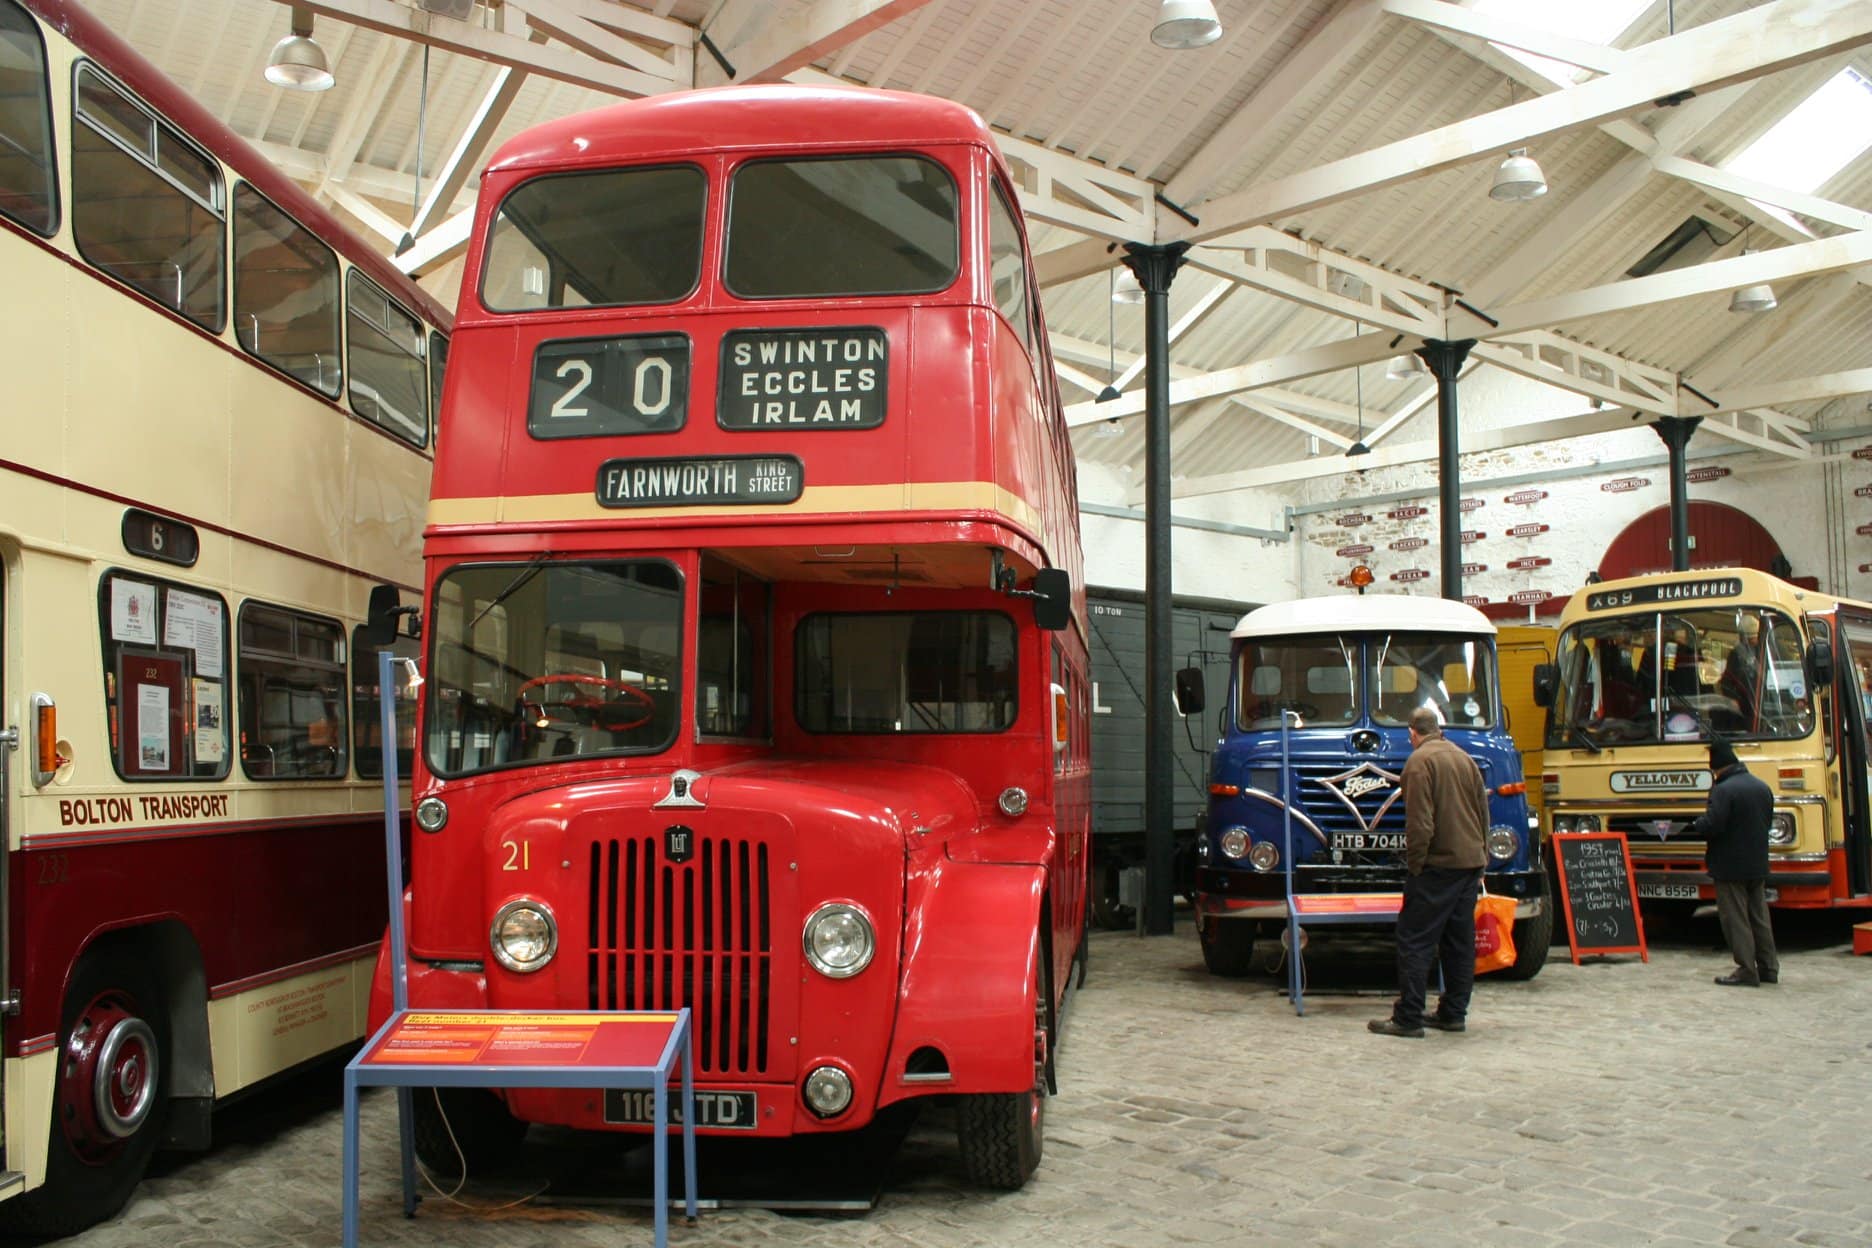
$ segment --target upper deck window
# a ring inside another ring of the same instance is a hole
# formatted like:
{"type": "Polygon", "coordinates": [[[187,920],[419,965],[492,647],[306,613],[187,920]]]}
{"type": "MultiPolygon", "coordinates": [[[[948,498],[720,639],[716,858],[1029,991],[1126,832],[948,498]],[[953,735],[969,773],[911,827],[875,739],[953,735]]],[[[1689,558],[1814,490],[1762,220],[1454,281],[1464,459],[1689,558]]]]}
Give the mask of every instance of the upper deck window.
{"type": "Polygon", "coordinates": [[[0,0],[0,212],[41,234],[51,234],[56,218],[56,195],[45,50],[32,17],[7,0],[0,0]]]}
{"type": "Polygon", "coordinates": [[[729,201],[725,281],[731,293],[748,299],[929,293],[947,288],[957,275],[959,262],[958,191],[949,173],[933,160],[911,156],[865,156],[806,160],[765,160],[748,163],[734,172],[729,201]]]}
{"type": "Polygon", "coordinates": [[[650,304],[677,301],[692,291],[699,282],[707,179],[699,168],[684,165],[555,175],[529,180],[507,195],[496,215],[487,245],[481,288],[482,303],[491,310],[508,312],[577,306],[650,304]]]}
{"type": "Polygon", "coordinates": [[[885,734],[996,732],[1011,728],[1016,718],[1017,656],[1015,628],[1007,616],[984,612],[903,612],[872,614],[814,615],[797,627],[797,714],[802,727],[811,732],[885,734]]]}
{"type": "Polygon", "coordinates": [[[1761,607],[1743,606],[1640,614],[1585,620],[1567,629],[1558,644],[1559,687],[1549,717],[1547,748],[1589,748],[1641,743],[1707,741],[1712,735],[1746,739],[1804,738],[1813,728],[1812,690],[1807,689],[1799,628],[1782,613],[1761,607]]]}
{"type": "Polygon", "coordinates": [[[348,277],[347,321],[349,390],[352,407],[360,415],[418,447],[427,445],[429,400],[423,324],[356,268],[348,277]]]}
{"type": "Polygon", "coordinates": [[[1027,298],[1027,276],[1018,221],[1000,186],[996,183],[990,205],[990,265],[993,297],[997,307],[1021,341],[1031,349],[1032,337],[1027,298]]]}
{"type": "Polygon", "coordinates": [[[674,566],[659,560],[587,562],[534,562],[464,566],[448,571],[436,586],[426,695],[425,752],[431,770],[450,776],[527,763],[553,762],[584,754],[660,752],[674,741],[680,715],[682,581],[674,566]]]}
{"type": "Polygon", "coordinates": [[[234,190],[235,255],[233,295],[237,337],[243,349],[334,399],[341,386],[339,261],[331,249],[247,184],[241,182],[234,190]]]}
{"type": "Polygon", "coordinates": [[[214,162],[90,66],[80,66],[76,78],[73,135],[73,230],[80,252],[94,266],[210,331],[219,332],[222,324],[224,278],[221,174],[214,162]]]}

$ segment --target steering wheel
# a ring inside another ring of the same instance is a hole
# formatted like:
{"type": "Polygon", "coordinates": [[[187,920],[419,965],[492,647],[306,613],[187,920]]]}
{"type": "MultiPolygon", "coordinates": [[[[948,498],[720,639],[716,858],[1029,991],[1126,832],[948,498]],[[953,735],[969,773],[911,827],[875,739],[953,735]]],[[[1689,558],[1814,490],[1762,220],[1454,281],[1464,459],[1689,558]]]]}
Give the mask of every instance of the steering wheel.
{"type": "Polygon", "coordinates": [[[554,722],[593,727],[605,732],[625,732],[645,725],[656,712],[656,703],[650,694],[636,684],[583,673],[558,673],[538,676],[524,682],[516,692],[517,699],[525,706],[529,690],[558,685],[585,686],[614,692],[621,697],[607,698],[573,691],[561,701],[547,702],[542,698],[538,703],[539,717],[554,722]],[[607,715],[628,715],[639,708],[642,713],[635,718],[610,719],[607,715]]]}

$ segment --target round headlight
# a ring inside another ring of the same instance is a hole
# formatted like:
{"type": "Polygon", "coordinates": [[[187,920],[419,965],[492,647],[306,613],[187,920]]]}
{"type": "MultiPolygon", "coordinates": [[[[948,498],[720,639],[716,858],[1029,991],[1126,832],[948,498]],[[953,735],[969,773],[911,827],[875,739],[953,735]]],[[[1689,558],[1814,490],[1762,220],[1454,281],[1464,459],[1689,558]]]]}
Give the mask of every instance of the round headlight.
{"type": "Polygon", "coordinates": [[[549,907],[538,901],[523,899],[506,903],[497,911],[490,929],[491,948],[496,961],[511,971],[529,973],[539,970],[550,962],[556,951],[557,937],[556,922],[549,907]]]}
{"type": "Polygon", "coordinates": [[[823,1118],[833,1117],[844,1112],[852,1102],[853,1088],[850,1076],[838,1067],[822,1066],[813,1070],[803,1084],[803,1097],[809,1109],[816,1115],[823,1118]]]}
{"type": "Polygon", "coordinates": [[[804,955],[815,970],[831,978],[846,978],[862,972],[872,959],[875,943],[872,925],[864,913],[850,904],[831,903],[818,908],[807,920],[803,934],[804,955]]]}
{"type": "Polygon", "coordinates": [[[1574,831],[1582,833],[1597,832],[1600,828],[1600,821],[1599,816],[1583,815],[1576,818],[1574,831]]]}
{"type": "Polygon", "coordinates": [[[1280,863],[1280,851],[1270,840],[1253,844],[1249,852],[1249,860],[1254,869],[1265,872],[1274,869],[1280,863]]]}
{"type": "Polygon", "coordinates": [[[1520,838],[1511,826],[1498,824],[1491,827],[1488,831],[1485,842],[1488,855],[1495,860],[1506,860],[1512,858],[1519,849],[1520,838]]]}
{"type": "Polygon", "coordinates": [[[415,807],[414,816],[415,823],[421,830],[431,833],[440,831],[447,824],[449,812],[445,802],[435,797],[428,797],[421,800],[415,807]]]}
{"type": "Polygon", "coordinates": [[[1239,860],[1246,856],[1250,847],[1251,841],[1246,829],[1239,827],[1231,827],[1224,831],[1220,839],[1220,849],[1224,856],[1232,860],[1239,860]]]}
{"type": "Polygon", "coordinates": [[[999,794],[997,805],[1003,813],[1011,817],[1017,817],[1025,813],[1028,808],[1028,796],[1024,789],[1017,786],[1010,786],[999,794]]]}
{"type": "Polygon", "coordinates": [[[1768,840],[1771,845],[1786,846],[1794,844],[1797,838],[1797,826],[1794,813],[1787,811],[1777,811],[1772,814],[1768,840]]]}
{"type": "Polygon", "coordinates": [[[1571,816],[1555,815],[1552,819],[1552,831],[1556,834],[1570,834],[1573,830],[1574,822],[1571,816]]]}

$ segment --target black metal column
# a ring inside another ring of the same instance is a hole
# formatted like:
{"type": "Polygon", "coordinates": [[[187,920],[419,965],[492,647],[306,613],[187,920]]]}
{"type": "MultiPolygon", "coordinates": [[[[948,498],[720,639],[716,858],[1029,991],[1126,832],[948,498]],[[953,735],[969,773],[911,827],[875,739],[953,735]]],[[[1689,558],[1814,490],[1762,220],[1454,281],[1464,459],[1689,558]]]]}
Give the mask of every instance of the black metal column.
{"type": "Polygon", "coordinates": [[[1475,339],[1453,340],[1427,339],[1417,351],[1438,383],[1439,466],[1438,470],[1441,556],[1441,594],[1446,599],[1459,601],[1463,596],[1459,448],[1458,374],[1469,351],[1477,344],[1475,339]]]}
{"type": "Polygon", "coordinates": [[[1687,511],[1686,447],[1702,417],[1660,417],[1652,426],[1667,448],[1669,458],[1671,538],[1671,566],[1673,571],[1687,571],[1690,566],[1690,540],[1687,511]]]}
{"type": "Polygon", "coordinates": [[[1174,764],[1170,698],[1173,687],[1172,578],[1169,401],[1170,377],[1168,291],[1190,245],[1174,243],[1162,246],[1127,244],[1125,262],[1135,275],[1146,294],[1146,638],[1145,865],[1144,932],[1150,935],[1170,935],[1174,929],[1174,764]]]}

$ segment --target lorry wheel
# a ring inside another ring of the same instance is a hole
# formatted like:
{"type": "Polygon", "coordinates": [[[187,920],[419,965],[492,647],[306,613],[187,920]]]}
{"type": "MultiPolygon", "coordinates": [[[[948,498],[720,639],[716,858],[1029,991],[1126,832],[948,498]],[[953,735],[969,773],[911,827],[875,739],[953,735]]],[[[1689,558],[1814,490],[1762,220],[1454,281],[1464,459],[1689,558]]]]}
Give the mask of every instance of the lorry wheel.
{"type": "Polygon", "coordinates": [[[1242,978],[1252,973],[1255,944],[1255,924],[1247,919],[1225,920],[1209,917],[1203,920],[1199,929],[1203,956],[1208,971],[1213,975],[1230,978],[1242,978]]]}
{"type": "Polygon", "coordinates": [[[0,1217],[8,1231],[38,1235],[68,1235],[114,1216],[123,1208],[143,1174],[159,1140],[167,1106],[169,1035],[168,1015],[159,982],[139,960],[119,948],[89,952],[81,962],[68,988],[59,1035],[59,1059],[43,1186],[0,1207],[0,1217]]]}
{"type": "Polygon", "coordinates": [[[1000,1190],[1019,1190],[1038,1166],[1043,1151],[1047,1068],[1053,1039],[1047,1026],[1047,980],[1041,962],[1035,961],[1034,1087],[1022,1093],[966,1094],[957,1099],[957,1131],[960,1156],[967,1179],[975,1185],[1000,1190]]]}
{"type": "Polygon", "coordinates": [[[463,1176],[464,1164],[469,1175],[481,1176],[511,1165],[528,1125],[510,1114],[503,1103],[491,1090],[472,1088],[416,1088],[412,1089],[413,1147],[424,1166],[440,1180],[452,1181],[463,1176]]]}
{"type": "Polygon", "coordinates": [[[1500,971],[1501,978],[1513,980],[1528,980],[1538,974],[1547,959],[1553,936],[1554,922],[1554,902],[1548,878],[1543,874],[1543,903],[1540,915],[1515,921],[1512,928],[1512,938],[1515,945],[1516,959],[1513,965],[1500,971]]]}

